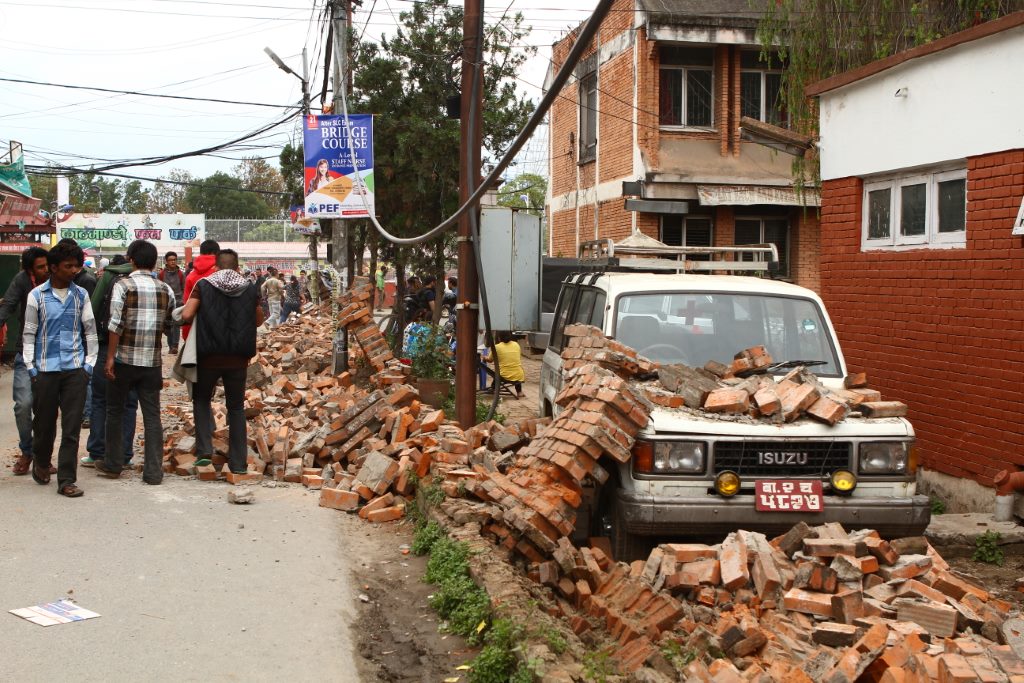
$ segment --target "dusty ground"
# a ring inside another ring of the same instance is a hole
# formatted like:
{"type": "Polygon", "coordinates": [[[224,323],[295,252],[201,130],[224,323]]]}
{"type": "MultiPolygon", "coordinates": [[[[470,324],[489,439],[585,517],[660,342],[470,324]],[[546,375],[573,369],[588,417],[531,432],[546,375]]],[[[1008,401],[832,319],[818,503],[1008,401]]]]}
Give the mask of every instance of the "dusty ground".
{"type": "Polygon", "coordinates": [[[376,526],[364,523],[366,530],[354,529],[353,534],[367,538],[368,543],[360,544],[362,556],[353,574],[353,582],[360,594],[355,610],[358,616],[353,627],[362,681],[411,682],[433,683],[465,674],[455,668],[468,662],[478,653],[460,637],[440,632],[439,618],[427,602],[435,587],[422,581],[425,572],[426,558],[404,553],[412,541],[412,522],[376,526]]]}
{"type": "MultiPolygon", "coordinates": [[[[540,370],[543,358],[542,354],[532,355],[524,341],[520,343],[523,348],[522,362],[526,377],[523,387],[524,398],[516,399],[503,394],[499,403],[497,412],[505,416],[506,420],[516,420],[537,417],[539,412],[540,381],[540,370]]],[[[490,395],[480,395],[481,399],[489,399],[490,395]]]]}
{"type": "Polygon", "coordinates": [[[1024,545],[1015,544],[1013,545],[1001,546],[1005,555],[1003,565],[987,564],[970,559],[975,549],[967,546],[947,546],[939,549],[940,553],[956,571],[966,576],[998,597],[1024,608],[1024,593],[1015,590],[1015,584],[1018,579],[1024,578],[1024,545]]]}

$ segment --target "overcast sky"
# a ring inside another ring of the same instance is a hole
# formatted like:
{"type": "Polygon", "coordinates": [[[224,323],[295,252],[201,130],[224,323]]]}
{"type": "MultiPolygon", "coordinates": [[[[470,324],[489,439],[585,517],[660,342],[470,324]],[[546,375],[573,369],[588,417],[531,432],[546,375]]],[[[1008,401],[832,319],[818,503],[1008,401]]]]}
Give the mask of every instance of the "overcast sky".
{"type": "MultiPolygon", "coordinates": [[[[109,160],[167,156],[215,145],[241,136],[284,117],[287,106],[301,100],[299,80],[277,68],[262,50],[269,46],[300,74],[302,47],[308,48],[314,93],[320,92],[325,32],[318,23],[325,0],[214,0],[0,0],[0,24],[5,38],[0,43],[0,78],[269,104],[275,107],[159,99],[0,81],[0,146],[13,139],[25,144],[27,163],[84,166],[109,160]]],[[[550,44],[587,17],[594,2],[581,0],[514,0],[509,12],[522,12],[533,31],[526,43],[538,46],[538,54],[523,72],[519,86],[537,102],[550,55],[550,44]]],[[[279,148],[298,133],[298,123],[280,126],[252,141],[261,149],[224,154],[230,158],[196,157],[148,167],[134,167],[123,172],[154,178],[180,167],[198,176],[232,168],[243,155],[269,156],[276,167],[279,148]]],[[[392,32],[400,12],[411,7],[410,0],[366,0],[353,16],[356,29],[369,39],[392,32]]],[[[545,173],[546,130],[540,129],[508,176],[526,171],[545,173]]],[[[499,20],[509,6],[506,1],[484,6],[489,21],[499,20]]]]}

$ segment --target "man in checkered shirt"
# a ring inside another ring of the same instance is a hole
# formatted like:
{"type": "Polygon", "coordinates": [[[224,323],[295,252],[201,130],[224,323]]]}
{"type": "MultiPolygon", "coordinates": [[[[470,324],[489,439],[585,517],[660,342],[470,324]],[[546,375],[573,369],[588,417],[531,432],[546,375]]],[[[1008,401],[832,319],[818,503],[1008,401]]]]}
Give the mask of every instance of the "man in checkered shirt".
{"type": "Polygon", "coordinates": [[[174,295],[169,286],[155,277],[154,272],[158,257],[156,246],[144,240],[136,240],[129,245],[126,255],[134,269],[130,276],[114,284],[110,305],[108,353],[105,362],[105,374],[109,382],[107,392],[106,443],[104,459],[95,463],[98,474],[112,478],[119,476],[123,466],[122,422],[126,395],[132,388],[137,392],[144,423],[144,460],[143,479],[146,484],[156,485],[162,482],[163,433],[160,412],[160,392],[162,388],[162,336],[170,324],[172,311],[176,304],[174,295]]]}

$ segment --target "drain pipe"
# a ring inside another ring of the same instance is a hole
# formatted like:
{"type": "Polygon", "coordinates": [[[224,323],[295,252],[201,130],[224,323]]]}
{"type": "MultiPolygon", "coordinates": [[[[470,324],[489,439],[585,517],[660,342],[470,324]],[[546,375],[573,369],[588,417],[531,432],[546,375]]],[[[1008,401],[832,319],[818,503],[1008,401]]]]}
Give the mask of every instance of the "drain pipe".
{"type": "Polygon", "coordinates": [[[1001,522],[1013,521],[1014,493],[1024,491],[1024,472],[1005,470],[995,476],[993,483],[996,488],[996,497],[994,519],[1001,522]]]}

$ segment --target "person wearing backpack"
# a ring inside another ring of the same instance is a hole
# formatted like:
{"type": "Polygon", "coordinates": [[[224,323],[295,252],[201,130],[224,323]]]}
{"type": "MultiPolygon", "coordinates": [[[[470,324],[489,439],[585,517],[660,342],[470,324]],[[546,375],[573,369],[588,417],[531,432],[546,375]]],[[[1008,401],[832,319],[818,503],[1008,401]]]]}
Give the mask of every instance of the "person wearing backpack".
{"type": "MultiPolygon", "coordinates": [[[[168,285],[175,296],[175,302],[184,302],[185,277],[178,263],[178,257],[175,252],[169,251],[164,256],[165,266],[158,272],[158,279],[168,285]]],[[[170,325],[166,333],[169,355],[177,355],[180,332],[179,325],[170,325]]]]}
{"type": "MultiPolygon", "coordinates": [[[[100,359],[105,359],[108,350],[109,334],[107,328],[110,316],[110,305],[114,284],[131,274],[132,266],[123,255],[113,257],[97,284],[91,300],[92,309],[96,320],[100,359]]],[[[91,425],[86,447],[88,455],[79,460],[84,467],[94,467],[96,461],[103,459],[106,447],[106,410],[107,380],[103,371],[93,373],[91,380],[92,400],[90,421],[91,425]]],[[[138,405],[138,396],[133,389],[126,398],[122,429],[125,460],[125,467],[129,466],[132,460],[138,405]]]]}

